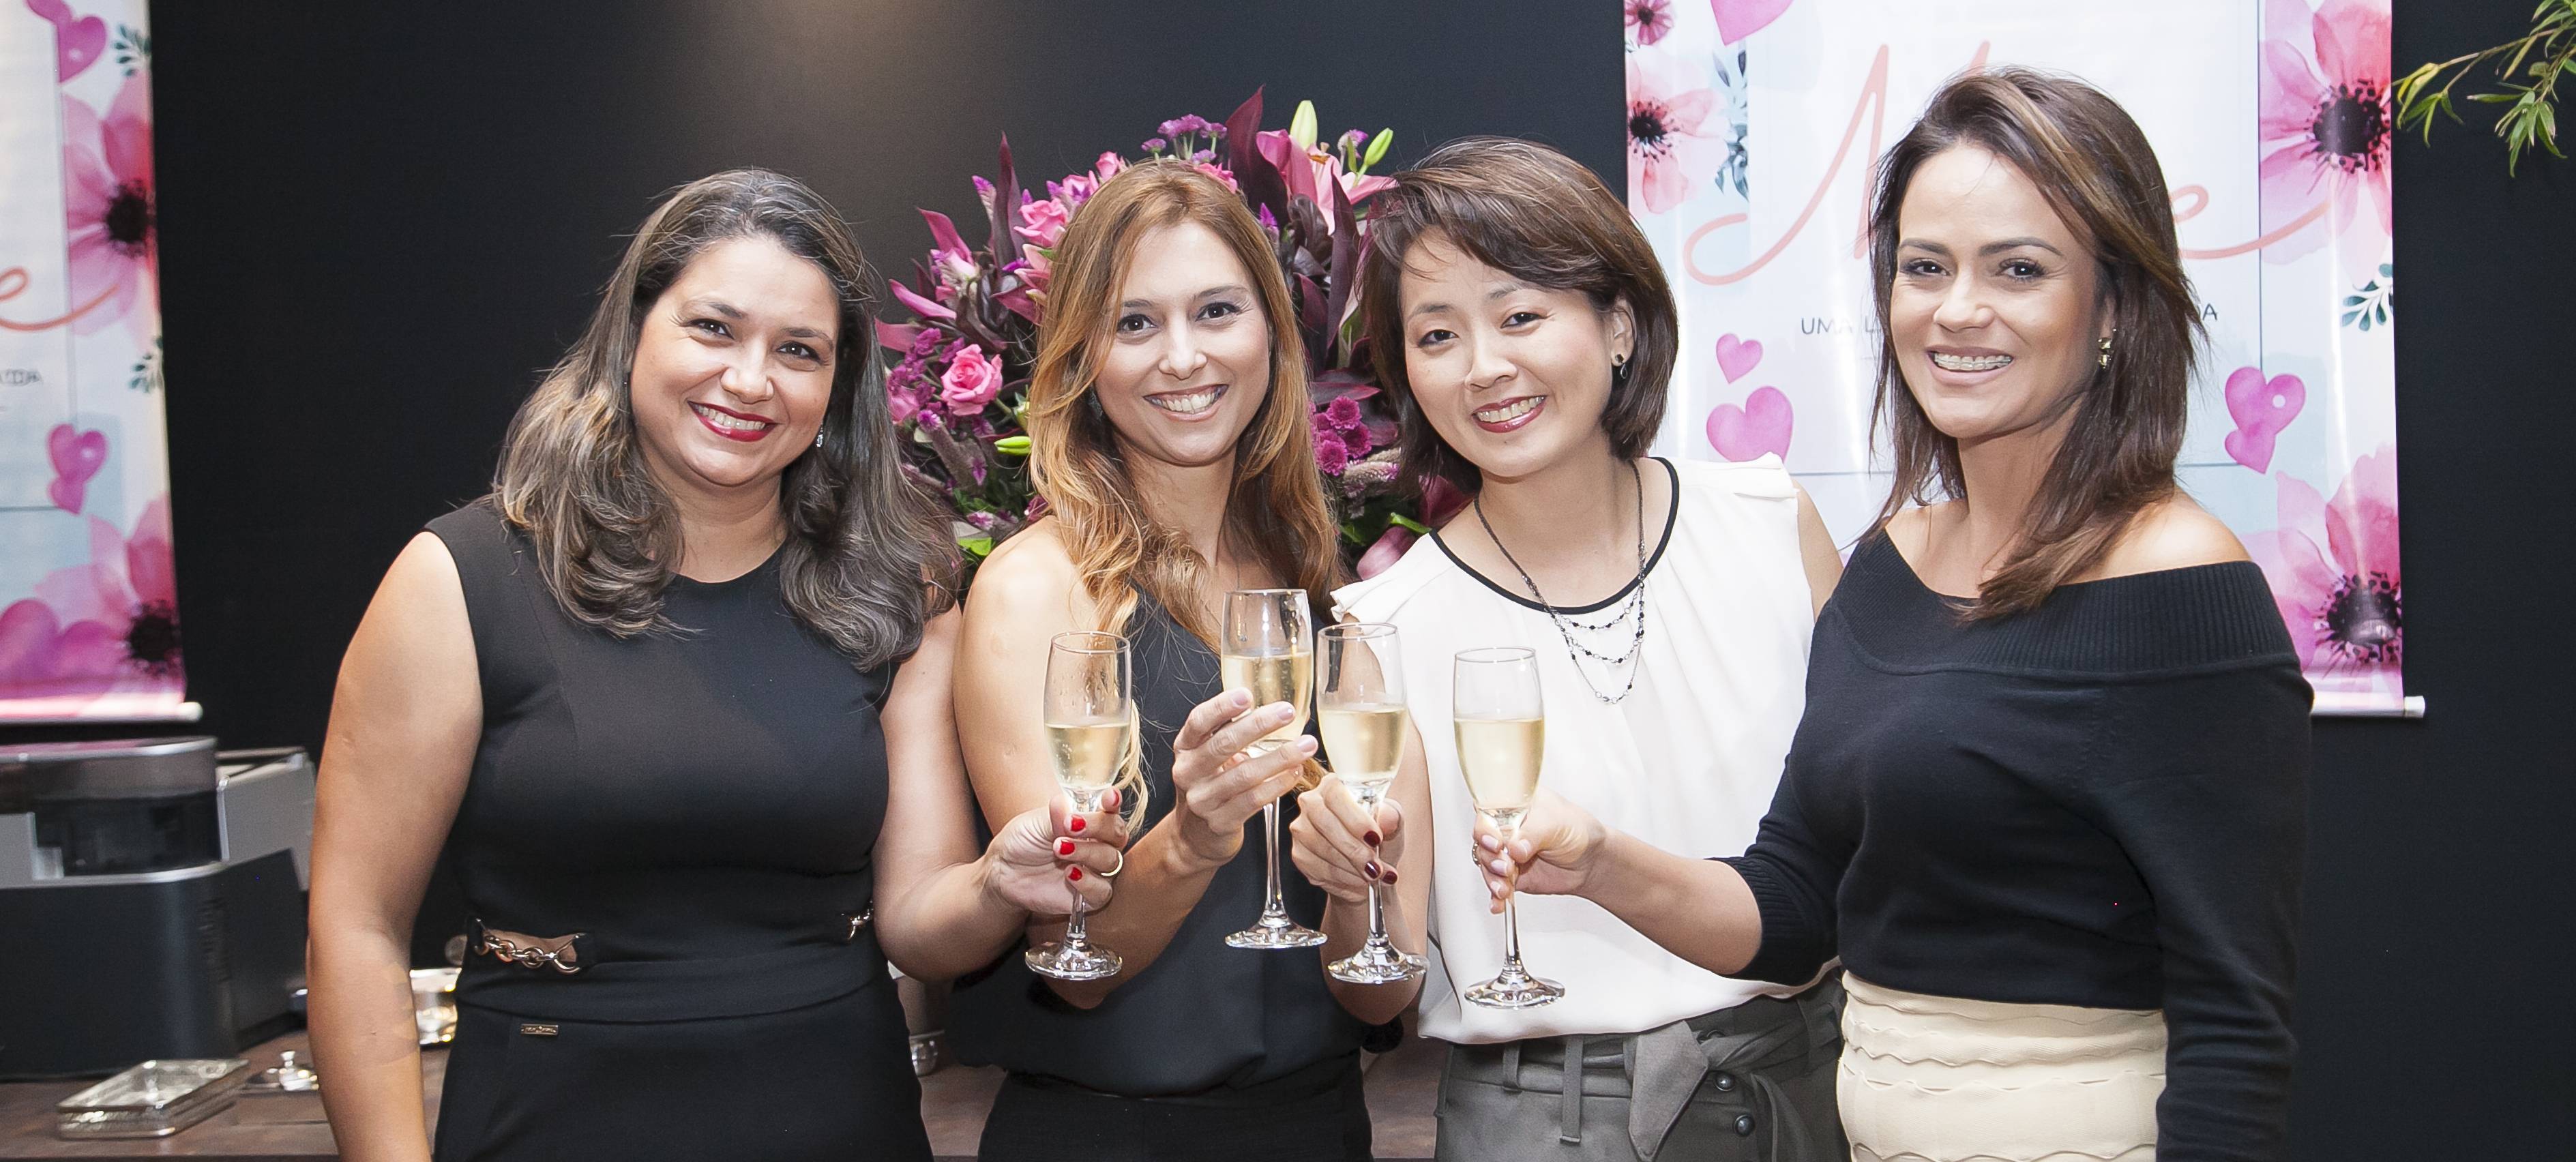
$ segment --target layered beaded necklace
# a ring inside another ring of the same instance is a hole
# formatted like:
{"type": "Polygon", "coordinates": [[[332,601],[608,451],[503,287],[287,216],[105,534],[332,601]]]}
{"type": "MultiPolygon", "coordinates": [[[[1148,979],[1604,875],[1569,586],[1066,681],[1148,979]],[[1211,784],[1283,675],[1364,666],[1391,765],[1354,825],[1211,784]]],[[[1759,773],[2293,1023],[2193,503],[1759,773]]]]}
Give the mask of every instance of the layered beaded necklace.
{"type": "Polygon", "coordinates": [[[1627,587],[1627,596],[1606,619],[1596,622],[1578,620],[1549,603],[1532,578],[1494,532],[1481,507],[1481,495],[1472,504],[1482,529],[1519,575],[1532,596],[1559,631],[1578,672],[1597,699],[1604,704],[1619,704],[1633,690],[1647,619],[1645,576],[1648,565],[1644,539],[1642,474],[1630,464],[1636,491],[1637,533],[1637,575],[1627,587]],[[1615,654],[1596,650],[1576,638],[1575,630],[1612,636],[1633,619],[1634,625],[1621,652],[1615,654]],[[1589,657],[1614,676],[1624,669],[1626,674],[1615,693],[1605,691],[1582,662],[1589,657]]]}

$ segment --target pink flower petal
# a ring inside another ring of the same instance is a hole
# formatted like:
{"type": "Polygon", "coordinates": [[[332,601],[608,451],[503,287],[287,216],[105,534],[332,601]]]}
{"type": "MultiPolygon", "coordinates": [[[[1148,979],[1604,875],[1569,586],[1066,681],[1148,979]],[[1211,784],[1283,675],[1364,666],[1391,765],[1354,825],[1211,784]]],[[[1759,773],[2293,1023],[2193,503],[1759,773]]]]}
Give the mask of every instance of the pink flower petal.
{"type": "MultiPolygon", "coordinates": [[[[2316,159],[2311,144],[2304,141],[2275,151],[2264,159],[2258,169],[2261,200],[2261,223],[2266,233],[2285,226],[2308,212],[2324,194],[2328,180],[2324,166],[2316,159]]],[[[2327,230],[2310,225],[2264,248],[2265,258],[2277,262],[2287,261],[2316,251],[2331,236],[2327,230]]]]}
{"type": "Polygon", "coordinates": [[[2386,4],[2360,0],[2325,0],[2312,19],[2318,65],[2329,83],[2357,87],[2365,85],[2384,87],[2390,76],[2391,26],[2386,4]]]}
{"type": "Polygon", "coordinates": [[[1687,198],[1688,186],[1682,166],[1672,159],[1645,161],[1645,202],[1649,213],[1665,213],[1677,206],[1687,198]]]}
{"type": "Polygon", "coordinates": [[[2362,576],[2380,572],[2394,579],[2401,577],[2397,508],[2396,455],[2392,447],[2383,446],[2380,450],[2357,461],[2331,504],[2325,526],[2334,559],[2347,575],[2362,576]]]}
{"type": "Polygon", "coordinates": [[[1664,125],[1668,133],[1698,135],[1715,103],[1715,96],[1712,90],[1704,88],[1674,96],[1668,100],[1665,107],[1664,125]]]}
{"type": "Polygon", "coordinates": [[[2249,556],[2263,569],[2279,612],[2306,668],[2312,668],[2325,660],[2313,654],[2320,638],[2313,624],[2340,578],[2324,561],[2314,541],[2302,533],[2286,528],[2247,534],[2242,539],[2249,556]]]}
{"type": "Polygon", "coordinates": [[[2260,122],[2263,142],[2292,138],[2304,139],[2312,135],[2315,116],[2327,90],[2316,78],[2305,56],[2293,45],[2280,41],[2266,41],[2261,45],[2258,72],[2260,122]]]}
{"type": "Polygon", "coordinates": [[[2264,18],[2263,36],[2270,40],[2282,40],[2304,45],[2312,42],[2313,10],[2301,0],[2265,0],[2263,12],[2264,18]]]}

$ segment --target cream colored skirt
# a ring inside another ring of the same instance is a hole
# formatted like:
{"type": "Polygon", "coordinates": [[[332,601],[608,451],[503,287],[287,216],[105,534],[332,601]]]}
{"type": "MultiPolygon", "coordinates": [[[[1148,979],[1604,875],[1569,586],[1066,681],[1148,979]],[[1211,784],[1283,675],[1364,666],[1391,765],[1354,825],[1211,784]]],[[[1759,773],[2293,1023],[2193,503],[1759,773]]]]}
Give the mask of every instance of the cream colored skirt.
{"type": "Polygon", "coordinates": [[[2153,1162],[2157,1132],[2155,1104],[2165,1085],[2166,1032],[2161,1012],[1990,1002],[1918,994],[1877,986],[1848,974],[1837,1096],[1855,1162],[2153,1162]]]}

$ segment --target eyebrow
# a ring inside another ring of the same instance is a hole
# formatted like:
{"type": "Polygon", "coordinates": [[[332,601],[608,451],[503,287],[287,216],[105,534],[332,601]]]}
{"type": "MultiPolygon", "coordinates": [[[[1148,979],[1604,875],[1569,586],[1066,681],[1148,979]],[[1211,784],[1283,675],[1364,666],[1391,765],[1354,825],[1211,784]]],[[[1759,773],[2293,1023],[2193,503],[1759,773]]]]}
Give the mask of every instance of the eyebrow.
{"type": "MultiPolygon", "coordinates": [[[[1490,302],[1520,291],[1530,289],[1527,284],[1517,281],[1513,281],[1501,285],[1486,294],[1485,301],[1490,302]]],[[[1452,305],[1444,302],[1427,302],[1418,305],[1406,315],[1408,319],[1431,313],[1457,310],[1452,305]]]]}
{"type": "MultiPolygon", "coordinates": [[[[1194,295],[1190,301],[1202,301],[1212,298],[1230,294],[1250,295],[1249,288],[1241,284],[1227,284],[1204,290],[1194,295]]],[[[1153,300],[1143,299],[1127,299],[1121,305],[1123,309],[1147,309],[1157,305],[1153,300]]]]}
{"type": "MultiPolygon", "coordinates": [[[[2024,247],[2038,248],[2062,257],[2064,253],[2054,245],[2037,237],[2023,236],[1989,243],[1977,249],[1980,256],[1986,256],[2024,247]]],[[[1911,248],[1946,256],[1952,253],[1949,248],[1939,243],[1918,239],[1905,239],[1899,243],[1900,249],[1911,248]]]]}
{"type": "MultiPolygon", "coordinates": [[[[690,308],[708,311],[734,321],[744,321],[748,316],[743,310],[721,300],[701,297],[690,300],[686,305],[690,308]]],[[[781,333],[791,337],[829,342],[832,338],[827,331],[800,325],[789,325],[781,328],[781,333]]]]}

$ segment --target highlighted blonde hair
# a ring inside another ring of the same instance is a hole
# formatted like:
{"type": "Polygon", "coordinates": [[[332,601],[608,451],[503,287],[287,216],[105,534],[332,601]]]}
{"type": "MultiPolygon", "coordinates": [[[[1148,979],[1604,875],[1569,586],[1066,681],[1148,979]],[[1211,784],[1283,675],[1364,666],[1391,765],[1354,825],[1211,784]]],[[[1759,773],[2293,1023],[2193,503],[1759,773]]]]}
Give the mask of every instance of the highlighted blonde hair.
{"type": "MultiPolygon", "coordinates": [[[[1269,335],[1270,375],[1265,399],[1237,442],[1220,539],[1226,554],[1260,562],[1316,602],[1339,581],[1338,525],[1314,464],[1305,361],[1294,308],[1268,234],[1225,184],[1183,163],[1159,160],[1130,167],[1104,183],[1073,217],[1055,253],[1024,424],[1032,442],[1031,472],[1104,631],[1124,632],[1141,594],[1152,596],[1179,625],[1214,649],[1218,627],[1197,591],[1208,564],[1179,529],[1157,523],[1143,506],[1112,423],[1094,398],[1104,346],[1112,340],[1121,294],[1141,239],[1158,229],[1192,222],[1211,231],[1243,265],[1269,335]]],[[[1141,812],[1144,799],[1141,775],[1132,762],[1120,781],[1121,794],[1141,812]]]]}

